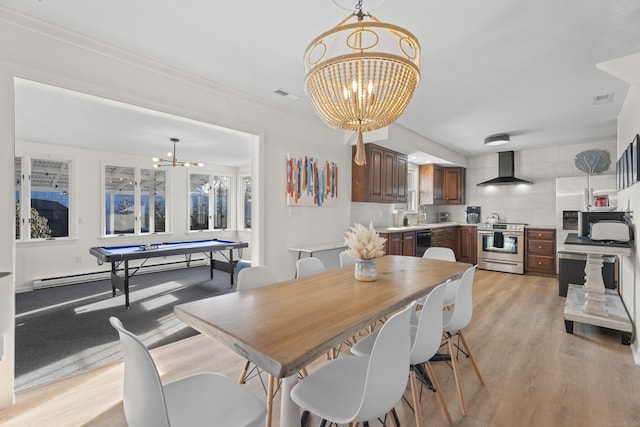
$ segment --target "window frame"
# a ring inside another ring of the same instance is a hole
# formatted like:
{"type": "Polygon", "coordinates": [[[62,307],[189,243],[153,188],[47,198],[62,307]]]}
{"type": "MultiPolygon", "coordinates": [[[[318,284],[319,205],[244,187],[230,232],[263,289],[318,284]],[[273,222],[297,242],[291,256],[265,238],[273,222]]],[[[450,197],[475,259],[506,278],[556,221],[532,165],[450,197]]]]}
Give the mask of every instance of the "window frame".
{"type": "MultiPolygon", "coordinates": [[[[75,192],[77,187],[76,170],[76,160],[74,157],[53,155],[37,152],[23,151],[16,150],[14,157],[14,166],[15,164],[15,159],[19,158],[21,163],[20,170],[21,175],[20,180],[20,212],[19,216],[20,226],[20,234],[19,238],[15,238],[15,229],[14,232],[14,238],[16,243],[25,243],[61,241],[73,240],[77,239],[77,229],[76,225],[77,221],[76,197],[75,192]],[[25,225],[29,223],[30,218],[32,185],[31,186],[32,164],[32,160],[42,160],[67,163],[68,173],[68,185],[67,192],[68,212],[67,225],[68,229],[67,236],[63,236],[46,238],[32,238],[30,227],[25,228],[25,225]],[[24,199],[26,194],[27,196],[26,204],[24,199]],[[24,231],[27,230],[26,237],[24,231]]],[[[13,203],[15,204],[16,183],[14,182],[13,195],[14,193],[13,203]]]]}
{"type": "MultiPolygon", "coordinates": [[[[169,168],[162,169],[165,174],[165,188],[164,192],[165,214],[165,231],[155,231],[155,224],[153,219],[149,218],[149,226],[154,225],[154,231],[142,232],[142,197],[141,182],[142,170],[150,170],[153,174],[157,170],[153,167],[141,166],[137,163],[126,162],[118,160],[101,160],[101,190],[100,205],[101,227],[100,236],[103,238],[108,238],[172,234],[171,219],[171,200],[170,193],[171,173],[169,168]],[[133,192],[134,200],[134,229],[133,233],[118,234],[112,233],[107,235],[106,190],[106,166],[128,168],[134,169],[134,188],[133,192]]],[[[149,216],[154,211],[150,208],[149,216]]]]}
{"type": "MultiPolygon", "coordinates": [[[[246,219],[245,205],[244,178],[251,178],[251,186],[253,192],[253,178],[251,174],[244,173],[246,174],[237,174],[238,180],[237,178],[238,189],[236,193],[238,196],[237,216],[238,220],[238,230],[251,231],[252,227],[245,227],[246,219]]],[[[253,213],[252,211],[251,219],[253,219],[253,213]]],[[[253,200],[253,193],[252,198],[253,200]]]]}
{"type": "Polygon", "coordinates": [[[187,171],[186,190],[186,204],[187,208],[186,221],[186,227],[187,233],[218,232],[237,231],[238,227],[237,191],[238,176],[237,172],[228,172],[213,170],[203,170],[199,168],[192,171],[187,171]],[[214,216],[216,207],[215,197],[209,195],[208,208],[208,228],[196,230],[191,228],[191,214],[192,210],[191,201],[191,175],[206,175],[209,179],[209,183],[213,182],[214,177],[219,177],[223,176],[229,178],[227,201],[227,228],[215,228],[214,216]]]}

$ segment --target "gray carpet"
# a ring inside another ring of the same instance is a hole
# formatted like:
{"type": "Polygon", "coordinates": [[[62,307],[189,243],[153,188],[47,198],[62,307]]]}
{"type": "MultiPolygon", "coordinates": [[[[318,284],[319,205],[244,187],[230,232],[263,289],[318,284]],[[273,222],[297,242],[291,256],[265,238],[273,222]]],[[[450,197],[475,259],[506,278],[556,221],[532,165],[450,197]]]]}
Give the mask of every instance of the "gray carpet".
{"type": "Polygon", "coordinates": [[[173,305],[231,292],[228,273],[215,271],[213,280],[209,280],[208,266],[164,272],[134,276],[130,285],[130,309],[124,308],[124,296],[119,291],[114,299],[111,295],[111,286],[108,280],[39,290],[16,294],[16,359],[15,363],[16,391],[20,391],[119,360],[121,356],[117,333],[108,322],[109,316],[116,316],[122,321],[125,327],[139,336],[148,348],[154,348],[197,334],[173,315],[173,305]]]}

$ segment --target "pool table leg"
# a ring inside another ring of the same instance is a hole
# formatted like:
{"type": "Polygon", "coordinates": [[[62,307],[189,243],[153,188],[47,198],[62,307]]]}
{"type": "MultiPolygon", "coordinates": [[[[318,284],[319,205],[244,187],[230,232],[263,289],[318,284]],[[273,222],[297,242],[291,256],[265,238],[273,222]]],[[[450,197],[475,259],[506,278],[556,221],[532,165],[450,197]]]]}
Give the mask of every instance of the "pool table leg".
{"type": "Polygon", "coordinates": [[[113,281],[113,276],[116,275],[116,263],[117,262],[113,261],[111,263],[111,274],[112,280],[111,278],[112,290],[112,297],[115,297],[116,295],[116,287],[113,281]]]}
{"type": "Polygon", "coordinates": [[[214,272],[214,265],[213,252],[211,252],[209,253],[210,265],[210,280],[214,279],[213,278],[214,272]]]}
{"type": "Polygon", "coordinates": [[[125,304],[127,309],[128,309],[130,304],[129,297],[129,271],[128,260],[125,260],[124,279],[125,300],[125,304]]]}
{"type": "Polygon", "coordinates": [[[229,258],[230,262],[230,287],[233,287],[234,283],[234,270],[233,253],[233,249],[230,249],[230,254],[229,258]]]}

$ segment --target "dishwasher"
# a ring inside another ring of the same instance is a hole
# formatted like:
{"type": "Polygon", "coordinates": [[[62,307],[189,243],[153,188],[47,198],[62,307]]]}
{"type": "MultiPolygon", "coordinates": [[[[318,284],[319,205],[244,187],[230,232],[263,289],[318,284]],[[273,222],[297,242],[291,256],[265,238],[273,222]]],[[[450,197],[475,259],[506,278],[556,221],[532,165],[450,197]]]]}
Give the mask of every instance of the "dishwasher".
{"type": "Polygon", "coordinates": [[[431,229],[422,229],[420,230],[416,230],[415,235],[415,257],[422,257],[424,253],[431,245],[432,232],[431,229]]]}

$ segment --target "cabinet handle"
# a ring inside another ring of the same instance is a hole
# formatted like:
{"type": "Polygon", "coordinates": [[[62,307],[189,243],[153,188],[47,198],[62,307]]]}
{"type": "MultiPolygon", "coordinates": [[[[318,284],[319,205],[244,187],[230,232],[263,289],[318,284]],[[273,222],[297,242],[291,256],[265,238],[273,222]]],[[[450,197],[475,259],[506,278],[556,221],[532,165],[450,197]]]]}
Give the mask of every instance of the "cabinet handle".
{"type": "Polygon", "coordinates": [[[542,249],[542,246],[539,246],[539,249],[542,249]]]}
{"type": "Polygon", "coordinates": [[[538,264],[541,265],[542,264],[539,260],[538,264]]]}

